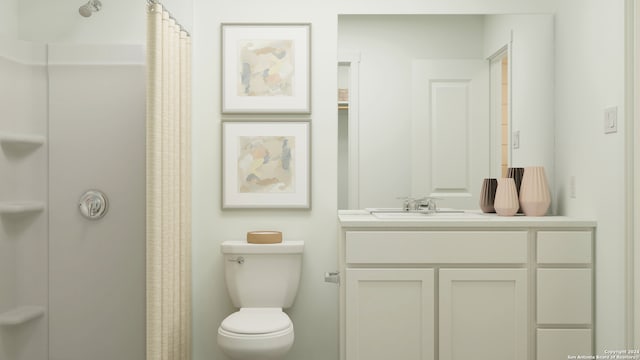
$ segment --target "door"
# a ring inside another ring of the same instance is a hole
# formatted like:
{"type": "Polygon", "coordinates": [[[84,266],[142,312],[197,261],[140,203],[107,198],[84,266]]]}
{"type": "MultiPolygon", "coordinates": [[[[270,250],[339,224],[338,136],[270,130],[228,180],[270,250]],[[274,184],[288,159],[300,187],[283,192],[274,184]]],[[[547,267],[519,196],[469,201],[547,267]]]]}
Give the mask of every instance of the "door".
{"type": "Polygon", "coordinates": [[[489,62],[481,59],[415,59],[412,65],[413,84],[412,99],[412,195],[417,196],[426,195],[441,198],[439,206],[466,209],[477,209],[482,179],[490,175],[490,137],[489,62]]]}
{"type": "Polygon", "coordinates": [[[439,360],[502,360],[527,359],[527,320],[526,269],[441,269],[439,275],[439,360]]]}
{"type": "Polygon", "coordinates": [[[346,360],[387,360],[392,359],[415,360],[434,360],[434,269],[348,269],[346,273],[346,360]]]}

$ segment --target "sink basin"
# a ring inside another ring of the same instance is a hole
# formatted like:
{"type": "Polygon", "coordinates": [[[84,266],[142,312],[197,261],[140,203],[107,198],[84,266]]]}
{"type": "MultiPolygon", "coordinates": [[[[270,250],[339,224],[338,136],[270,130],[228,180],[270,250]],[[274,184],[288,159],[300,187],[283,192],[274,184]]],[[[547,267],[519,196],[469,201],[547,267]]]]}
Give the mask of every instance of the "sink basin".
{"type": "Polygon", "coordinates": [[[366,210],[375,217],[382,219],[415,219],[444,218],[480,218],[484,216],[479,213],[453,209],[439,209],[434,213],[414,211],[405,211],[399,208],[367,208],[366,210]]]}

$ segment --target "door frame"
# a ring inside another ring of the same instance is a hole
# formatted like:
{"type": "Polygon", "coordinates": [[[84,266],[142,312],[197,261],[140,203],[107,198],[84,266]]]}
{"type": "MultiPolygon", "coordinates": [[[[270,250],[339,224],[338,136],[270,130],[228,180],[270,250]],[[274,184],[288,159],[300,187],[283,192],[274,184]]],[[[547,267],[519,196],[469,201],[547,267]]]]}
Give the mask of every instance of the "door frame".
{"type": "Polygon", "coordinates": [[[359,174],[359,103],[359,78],[360,52],[338,52],[338,65],[343,64],[349,66],[349,98],[348,121],[348,173],[347,178],[348,184],[347,188],[348,194],[348,209],[360,209],[360,200],[359,191],[360,187],[359,174]]]}
{"type": "Polygon", "coordinates": [[[640,115],[640,102],[637,97],[640,93],[640,30],[639,26],[640,16],[640,6],[636,6],[635,0],[625,0],[625,7],[625,193],[625,220],[626,274],[625,278],[626,306],[625,342],[628,349],[637,349],[640,345],[640,224],[634,220],[640,215],[640,186],[637,182],[640,178],[640,115]]]}
{"type": "Polygon", "coordinates": [[[508,149],[507,147],[508,157],[507,161],[508,166],[512,166],[512,157],[513,153],[512,138],[512,80],[512,38],[508,43],[501,47],[490,56],[487,59],[489,63],[490,71],[490,146],[490,176],[496,178],[501,177],[501,140],[500,131],[502,116],[502,108],[496,104],[501,103],[501,99],[496,99],[497,93],[496,87],[501,87],[501,83],[502,77],[495,73],[495,63],[499,60],[506,56],[508,60],[508,80],[507,88],[508,106],[507,112],[508,116],[508,149]]]}

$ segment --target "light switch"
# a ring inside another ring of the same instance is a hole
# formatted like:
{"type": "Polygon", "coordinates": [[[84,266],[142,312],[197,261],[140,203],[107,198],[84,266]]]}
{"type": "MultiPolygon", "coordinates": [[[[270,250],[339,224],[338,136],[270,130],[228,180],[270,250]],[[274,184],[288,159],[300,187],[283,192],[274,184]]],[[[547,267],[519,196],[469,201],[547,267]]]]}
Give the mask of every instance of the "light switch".
{"type": "Polygon", "coordinates": [[[519,149],[520,145],[520,132],[518,129],[517,131],[513,131],[512,136],[512,148],[515,149],[519,149]]]}
{"type": "Polygon", "coordinates": [[[605,109],[604,114],[604,133],[607,134],[612,133],[616,133],[617,131],[617,107],[610,107],[605,109]]]}

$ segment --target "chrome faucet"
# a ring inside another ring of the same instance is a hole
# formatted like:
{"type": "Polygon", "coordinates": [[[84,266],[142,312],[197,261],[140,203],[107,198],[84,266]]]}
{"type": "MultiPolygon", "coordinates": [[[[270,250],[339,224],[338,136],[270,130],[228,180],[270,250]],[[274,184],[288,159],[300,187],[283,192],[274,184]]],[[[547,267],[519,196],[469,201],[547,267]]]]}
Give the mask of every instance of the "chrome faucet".
{"type": "Polygon", "coordinates": [[[436,198],[429,197],[425,197],[420,199],[416,200],[417,204],[417,210],[423,210],[425,209],[429,211],[427,212],[435,212],[437,211],[437,207],[436,198]]]}
{"type": "Polygon", "coordinates": [[[437,211],[437,206],[436,202],[437,198],[429,197],[416,198],[410,197],[402,197],[397,199],[403,200],[402,210],[406,212],[421,212],[432,213],[437,211]]]}

